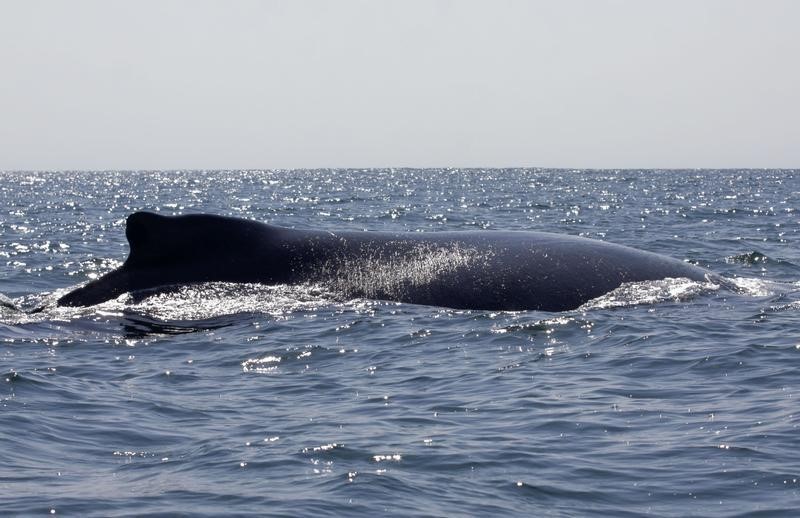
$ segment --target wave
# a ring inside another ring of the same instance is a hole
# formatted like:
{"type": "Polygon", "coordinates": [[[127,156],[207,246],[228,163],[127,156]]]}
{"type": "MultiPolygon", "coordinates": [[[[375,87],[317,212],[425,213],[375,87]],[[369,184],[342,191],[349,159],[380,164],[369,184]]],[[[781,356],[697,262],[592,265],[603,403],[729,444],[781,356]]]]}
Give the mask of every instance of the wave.
{"type": "MultiPolygon", "coordinates": [[[[397,306],[401,303],[361,298],[352,298],[319,284],[285,285],[244,284],[214,282],[171,287],[122,295],[116,299],[91,307],[58,307],[56,301],[68,288],[49,293],[29,295],[14,299],[0,295],[0,322],[5,326],[16,326],[46,322],[58,323],[103,318],[107,320],[123,319],[125,329],[138,330],[142,333],[177,334],[216,327],[221,316],[252,314],[266,315],[276,319],[285,319],[296,313],[314,312],[327,307],[371,313],[379,306],[397,306]]],[[[800,283],[784,283],[757,278],[736,277],[708,282],[699,282],[684,278],[671,278],[660,280],[628,283],[581,306],[577,312],[686,301],[718,292],[723,288],[744,297],[782,297],[800,291],[800,283]]],[[[787,301],[781,304],[782,309],[799,308],[800,302],[787,301]]],[[[475,315],[486,313],[479,311],[475,315]]]]}

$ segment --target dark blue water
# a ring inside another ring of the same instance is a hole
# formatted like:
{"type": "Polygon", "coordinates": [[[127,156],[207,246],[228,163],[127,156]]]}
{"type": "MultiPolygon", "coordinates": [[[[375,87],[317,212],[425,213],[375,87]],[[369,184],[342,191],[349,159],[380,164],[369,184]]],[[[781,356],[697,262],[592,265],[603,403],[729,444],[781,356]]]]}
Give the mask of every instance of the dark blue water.
{"type": "Polygon", "coordinates": [[[34,315],[0,307],[0,507],[2,515],[330,515],[698,516],[797,515],[800,502],[800,171],[317,170],[291,171],[3,173],[0,177],[0,291],[24,308],[46,307],[34,315]],[[53,301],[70,288],[119,265],[126,256],[124,217],[141,208],[171,214],[205,212],[240,216],[297,228],[417,230],[523,229],[585,235],[689,260],[733,279],[737,290],[676,279],[628,286],[575,311],[563,313],[462,311],[367,300],[330,301],[313,288],[218,284],[192,287],[135,302],[126,297],[90,308],[56,308],[53,301]]]}

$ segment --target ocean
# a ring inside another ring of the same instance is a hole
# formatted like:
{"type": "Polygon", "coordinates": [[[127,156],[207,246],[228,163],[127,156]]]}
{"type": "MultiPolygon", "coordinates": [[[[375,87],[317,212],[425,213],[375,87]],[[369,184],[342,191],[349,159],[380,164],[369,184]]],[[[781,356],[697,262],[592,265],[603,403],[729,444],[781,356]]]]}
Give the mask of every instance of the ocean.
{"type": "Polygon", "coordinates": [[[0,305],[0,508],[1,515],[124,516],[798,516],[800,506],[800,170],[326,169],[322,170],[37,172],[0,172],[0,292],[23,311],[0,305]],[[601,239],[686,260],[729,278],[734,288],[678,279],[627,285],[576,310],[558,313],[468,311],[364,299],[337,300],[314,286],[196,285],[142,299],[125,296],[90,308],[58,308],[54,301],[72,288],[120,265],[127,255],[124,218],[138,209],[173,214],[210,213],[242,217],[294,228],[409,231],[536,230],[601,239]]]}

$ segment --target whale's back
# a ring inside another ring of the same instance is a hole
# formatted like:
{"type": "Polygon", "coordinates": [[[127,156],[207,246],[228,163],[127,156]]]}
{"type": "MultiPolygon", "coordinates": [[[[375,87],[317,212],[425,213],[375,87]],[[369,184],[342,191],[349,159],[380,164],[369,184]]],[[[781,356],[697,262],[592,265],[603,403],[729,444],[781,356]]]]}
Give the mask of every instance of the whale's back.
{"type": "Polygon", "coordinates": [[[700,282],[712,275],[708,271],[675,259],[615,244],[580,237],[537,232],[464,231],[460,232],[347,232],[294,230],[236,218],[202,214],[171,217],[138,211],[128,217],[126,230],[131,252],[122,267],[60,298],[59,305],[92,305],[126,292],[182,284],[216,281],[275,284],[322,283],[341,297],[361,297],[465,309],[562,311],[575,308],[626,283],[683,276],[700,282]]]}

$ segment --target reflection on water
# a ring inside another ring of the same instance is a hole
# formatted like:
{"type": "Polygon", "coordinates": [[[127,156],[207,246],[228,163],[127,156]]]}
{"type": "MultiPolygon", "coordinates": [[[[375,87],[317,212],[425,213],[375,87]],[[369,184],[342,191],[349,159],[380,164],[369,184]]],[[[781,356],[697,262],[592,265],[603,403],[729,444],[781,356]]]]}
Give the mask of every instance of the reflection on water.
{"type": "Polygon", "coordinates": [[[797,454],[800,304],[800,232],[795,205],[800,179],[796,171],[577,171],[531,170],[355,170],[107,173],[10,173],[0,176],[0,269],[0,374],[0,484],[5,515],[142,515],[176,511],[201,516],[238,515],[565,515],[794,515],[800,493],[800,458],[797,454]],[[90,308],[58,308],[54,302],[72,287],[116,267],[128,254],[123,229],[125,216],[138,209],[229,214],[297,228],[408,231],[487,229],[550,231],[594,237],[688,260],[725,277],[724,285],[673,279],[628,285],[566,313],[465,311],[347,297],[349,285],[371,294],[423,279],[426,271],[449,271],[477,258],[468,250],[428,251],[408,263],[381,257],[365,272],[332,285],[269,286],[214,283],[132,294],[90,308]]]}

